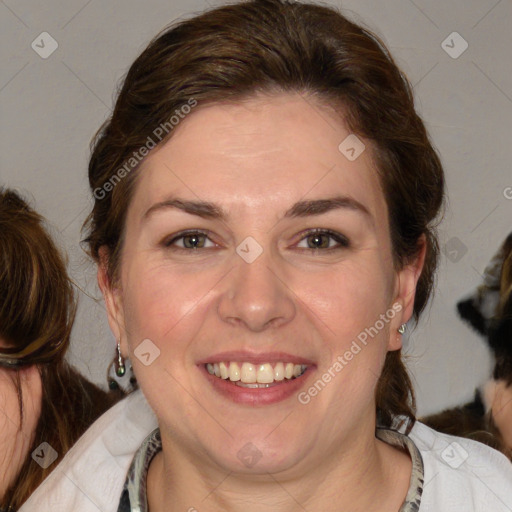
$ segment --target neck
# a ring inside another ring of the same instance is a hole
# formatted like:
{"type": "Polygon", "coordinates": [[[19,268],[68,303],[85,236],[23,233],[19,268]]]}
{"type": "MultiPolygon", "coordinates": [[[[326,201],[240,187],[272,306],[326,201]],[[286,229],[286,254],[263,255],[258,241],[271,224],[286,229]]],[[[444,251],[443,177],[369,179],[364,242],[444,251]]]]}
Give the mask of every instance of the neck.
{"type": "Polygon", "coordinates": [[[278,512],[290,512],[303,509],[308,510],[370,512],[396,512],[403,503],[408,489],[412,466],[409,455],[375,438],[374,429],[347,440],[336,450],[329,450],[320,461],[311,462],[304,460],[301,468],[278,473],[240,474],[199,462],[162,435],[163,449],[155,458],[150,467],[148,477],[148,491],[149,511],[154,512],[166,511],[215,512],[220,510],[228,512],[261,512],[271,510],[278,512]]]}

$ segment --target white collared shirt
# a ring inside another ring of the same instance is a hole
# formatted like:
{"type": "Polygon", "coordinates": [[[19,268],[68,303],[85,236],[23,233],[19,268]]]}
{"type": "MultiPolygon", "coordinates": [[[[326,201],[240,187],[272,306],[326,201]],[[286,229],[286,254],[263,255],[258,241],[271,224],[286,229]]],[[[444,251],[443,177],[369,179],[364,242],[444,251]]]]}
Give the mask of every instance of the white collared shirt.
{"type": "MultiPolygon", "coordinates": [[[[18,512],[117,512],[126,477],[135,454],[146,438],[158,425],[155,417],[140,390],[133,393],[106,412],[91,426],[66,455],[55,469],[18,512]]],[[[424,480],[419,512],[512,512],[512,464],[504,455],[483,444],[470,440],[439,433],[417,421],[409,436],[419,451],[423,464],[424,480]]]]}

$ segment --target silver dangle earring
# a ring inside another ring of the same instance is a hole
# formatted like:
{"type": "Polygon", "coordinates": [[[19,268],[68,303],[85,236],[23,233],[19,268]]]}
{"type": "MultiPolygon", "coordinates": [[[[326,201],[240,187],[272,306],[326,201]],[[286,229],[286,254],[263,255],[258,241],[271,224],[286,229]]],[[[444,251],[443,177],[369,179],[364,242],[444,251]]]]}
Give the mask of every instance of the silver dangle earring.
{"type": "Polygon", "coordinates": [[[404,334],[406,330],[406,323],[402,323],[398,329],[398,331],[400,334],[404,334]]]}
{"type": "Polygon", "coordinates": [[[118,359],[116,370],[116,374],[119,378],[120,377],[124,376],[126,369],[123,358],[121,352],[120,344],[118,341],[117,345],[118,359]]]}

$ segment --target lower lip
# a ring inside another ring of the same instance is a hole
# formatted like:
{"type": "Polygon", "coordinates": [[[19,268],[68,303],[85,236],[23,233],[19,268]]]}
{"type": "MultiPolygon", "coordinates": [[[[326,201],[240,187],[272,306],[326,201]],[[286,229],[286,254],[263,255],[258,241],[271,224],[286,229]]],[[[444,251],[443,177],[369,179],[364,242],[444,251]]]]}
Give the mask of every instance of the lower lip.
{"type": "Polygon", "coordinates": [[[254,406],[274,404],[285,400],[298,393],[305,384],[312,372],[313,367],[308,367],[300,377],[288,380],[284,380],[274,385],[267,388],[247,388],[236,385],[227,379],[223,379],[209,374],[204,365],[199,365],[200,369],[212,386],[215,391],[234,402],[254,406]]]}

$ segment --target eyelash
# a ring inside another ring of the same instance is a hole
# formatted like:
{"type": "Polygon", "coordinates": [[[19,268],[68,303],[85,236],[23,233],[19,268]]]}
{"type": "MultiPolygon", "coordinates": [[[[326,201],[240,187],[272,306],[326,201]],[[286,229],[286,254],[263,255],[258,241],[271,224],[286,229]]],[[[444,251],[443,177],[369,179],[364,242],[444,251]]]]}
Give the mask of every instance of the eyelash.
{"type": "MultiPolygon", "coordinates": [[[[308,251],[316,251],[320,250],[324,252],[329,252],[349,248],[350,246],[350,241],[342,234],[326,229],[315,228],[306,231],[301,234],[302,238],[299,240],[302,241],[312,235],[327,235],[336,241],[339,245],[335,247],[329,247],[324,249],[318,248],[299,248],[308,251]]],[[[203,235],[207,237],[209,236],[209,232],[200,230],[189,230],[178,233],[171,240],[165,240],[161,243],[165,248],[174,250],[175,251],[190,252],[196,249],[202,249],[200,248],[191,248],[173,247],[173,244],[177,241],[191,235],[203,235]]]]}

